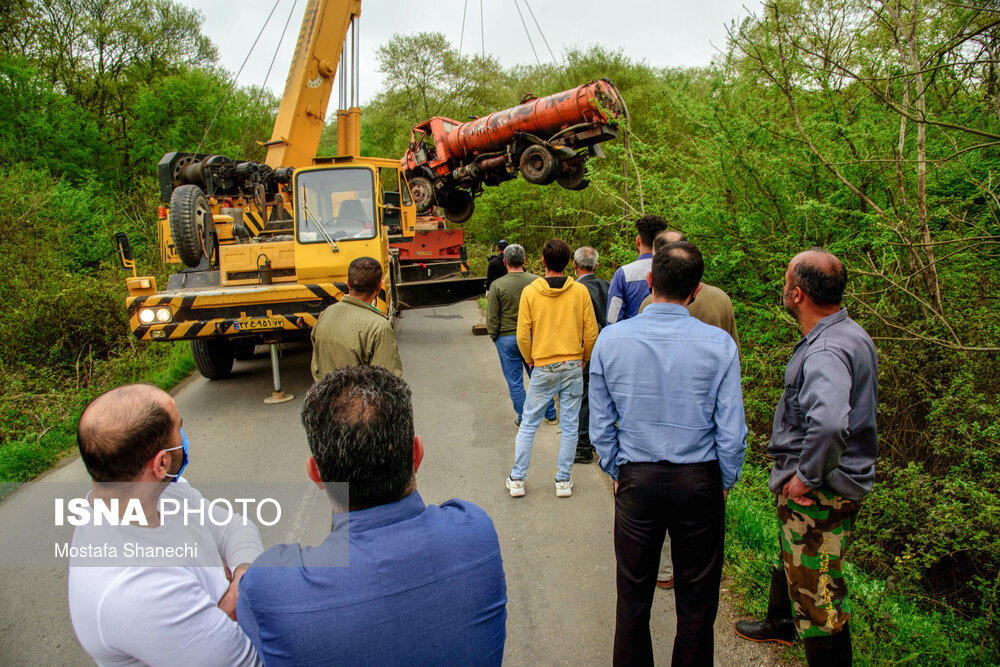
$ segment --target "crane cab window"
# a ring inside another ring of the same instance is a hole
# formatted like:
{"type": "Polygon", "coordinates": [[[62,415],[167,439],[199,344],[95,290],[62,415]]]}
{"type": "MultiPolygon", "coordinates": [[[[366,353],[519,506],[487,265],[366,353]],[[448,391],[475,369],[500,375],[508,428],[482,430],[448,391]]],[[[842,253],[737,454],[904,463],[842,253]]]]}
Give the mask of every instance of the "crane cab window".
{"type": "Polygon", "coordinates": [[[374,238],[376,234],[374,210],[374,183],[372,170],[360,168],[337,168],[333,169],[312,170],[296,174],[295,197],[298,242],[303,243],[320,243],[332,241],[366,240],[374,238]]]}

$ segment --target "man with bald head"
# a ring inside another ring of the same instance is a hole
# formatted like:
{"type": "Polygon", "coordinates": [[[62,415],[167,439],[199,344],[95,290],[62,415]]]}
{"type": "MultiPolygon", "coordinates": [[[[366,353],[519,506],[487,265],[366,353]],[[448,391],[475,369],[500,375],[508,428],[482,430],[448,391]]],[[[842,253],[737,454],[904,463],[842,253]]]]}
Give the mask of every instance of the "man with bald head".
{"type": "Polygon", "coordinates": [[[203,516],[171,516],[163,509],[168,501],[180,507],[199,507],[206,500],[180,476],[188,461],[188,443],[176,403],[167,393],[151,385],[136,384],[115,388],[95,398],[83,411],[78,424],[79,452],[93,483],[88,499],[92,505],[118,507],[120,525],[104,525],[98,520],[75,529],[70,561],[68,593],[71,621],[81,645],[99,665],[259,665],[253,645],[235,622],[237,583],[248,566],[263,550],[257,526],[237,515],[228,523],[213,514],[219,525],[203,516]],[[133,521],[126,508],[139,502],[142,518],[133,521]]]}
{"type": "Polygon", "coordinates": [[[871,339],[840,305],[848,277],[842,261],[824,249],[813,248],[794,257],[787,268],[783,293],[784,307],[798,322],[802,335],[785,370],[784,393],[776,409],[768,452],[774,459],[768,485],[777,502],[781,566],[773,569],[767,616],[763,621],[741,621],[736,624],[736,633],[750,640],[790,643],[797,635],[803,638],[809,665],[851,665],[852,655],[843,555],[849,543],[861,500],[872,488],[878,449],[876,420],[878,382],[877,351],[871,339]]]}

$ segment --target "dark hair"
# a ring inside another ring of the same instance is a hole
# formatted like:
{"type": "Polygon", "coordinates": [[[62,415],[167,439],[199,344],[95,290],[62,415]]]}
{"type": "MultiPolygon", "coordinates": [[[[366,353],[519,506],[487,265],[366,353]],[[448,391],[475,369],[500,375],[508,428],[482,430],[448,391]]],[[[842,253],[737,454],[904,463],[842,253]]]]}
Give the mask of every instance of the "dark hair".
{"type": "Polygon", "coordinates": [[[657,295],[666,297],[672,300],[684,300],[694,292],[702,278],[704,267],[702,255],[696,246],[686,241],[679,241],[667,244],[654,254],[652,262],[652,288],[657,295]]]}
{"type": "Polygon", "coordinates": [[[560,272],[564,271],[572,256],[572,251],[569,245],[560,239],[549,239],[543,246],[542,253],[546,268],[551,271],[556,272],[560,272]]]}
{"type": "Polygon", "coordinates": [[[810,249],[807,253],[818,253],[822,257],[806,254],[796,263],[793,269],[793,282],[792,287],[799,287],[816,305],[837,305],[841,303],[847,280],[846,266],[834,255],[823,248],[815,247],[810,249]]]}
{"type": "Polygon", "coordinates": [[[498,243],[498,250],[502,252],[508,245],[508,243],[505,239],[501,239],[498,243]]]}
{"type": "Polygon", "coordinates": [[[348,509],[353,511],[397,501],[404,495],[413,477],[413,415],[410,390],[405,382],[387,369],[377,366],[343,367],[330,373],[311,387],[304,400],[302,418],[311,452],[316,461],[322,481],[326,483],[347,483],[349,487],[348,509]]]}
{"type": "Polygon", "coordinates": [[[639,218],[635,223],[640,238],[643,244],[648,247],[652,247],[655,240],[656,235],[667,228],[667,224],[660,216],[648,214],[639,218]]]}
{"type": "Polygon", "coordinates": [[[381,264],[375,259],[371,257],[358,257],[351,262],[348,269],[348,281],[350,290],[363,295],[370,295],[377,290],[383,274],[381,264]]]}
{"type": "Polygon", "coordinates": [[[133,384],[116,388],[102,394],[91,401],[81,414],[77,427],[78,448],[86,469],[94,481],[106,483],[131,481],[139,477],[147,463],[160,451],[172,447],[173,419],[160,401],[155,400],[159,389],[150,385],[133,384]]]}
{"type": "Polygon", "coordinates": [[[652,245],[653,251],[654,253],[666,245],[675,241],[669,241],[667,237],[672,234],[679,236],[676,241],[688,241],[687,237],[681,232],[679,230],[665,229],[657,234],[652,245]]]}

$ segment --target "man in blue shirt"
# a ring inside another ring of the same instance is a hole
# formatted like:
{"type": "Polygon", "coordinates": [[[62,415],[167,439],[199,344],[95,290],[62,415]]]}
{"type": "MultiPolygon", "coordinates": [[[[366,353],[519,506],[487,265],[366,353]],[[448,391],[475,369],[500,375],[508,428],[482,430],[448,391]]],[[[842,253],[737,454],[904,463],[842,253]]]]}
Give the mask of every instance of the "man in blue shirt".
{"type": "Polygon", "coordinates": [[[717,611],[723,558],[725,496],[739,478],[745,452],[746,429],[741,390],[739,358],[735,342],[725,331],[692,318],[687,310],[703,274],[703,260],[697,248],[688,242],[669,243],[654,256],[648,280],[654,299],[641,315],[626,322],[608,326],[598,338],[590,364],[591,437],[603,468],[615,481],[615,544],[618,594],[614,648],[615,665],[651,665],[653,660],[649,621],[661,547],[668,531],[673,544],[677,622],[672,664],[712,665],[714,648],[713,627],[717,611]]]}
{"type": "Polygon", "coordinates": [[[636,245],[639,255],[636,261],[619,267],[613,277],[608,294],[606,323],[611,324],[633,317],[637,314],[642,301],[651,293],[646,277],[650,270],[654,241],[657,235],[667,227],[666,222],[661,217],[654,215],[643,215],[636,223],[637,232],[636,245]]]}
{"type": "Polygon", "coordinates": [[[236,618],[267,665],[339,664],[410,665],[501,665],[505,640],[506,588],[497,534],[488,515],[478,506],[458,499],[427,507],[416,490],[415,474],[423,455],[422,439],[414,436],[411,394],[405,382],[382,367],[340,368],[314,384],[305,398],[302,416],[312,455],[306,463],[310,479],[330,495],[334,513],[334,529],[321,546],[279,545],[259,556],[240,581],[236,618]],[[349,497],[339,492],[345,485],[323,482],[347,482],[349,497]]]}

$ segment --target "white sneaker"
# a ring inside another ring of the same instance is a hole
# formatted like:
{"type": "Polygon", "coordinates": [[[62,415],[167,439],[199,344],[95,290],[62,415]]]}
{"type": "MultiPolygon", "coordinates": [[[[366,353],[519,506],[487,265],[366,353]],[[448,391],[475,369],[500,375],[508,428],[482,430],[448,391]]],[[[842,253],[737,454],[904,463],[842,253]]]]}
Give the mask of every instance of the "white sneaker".
{"type": "Polygon", "coordinates": [[[573,480],[567,480],[565,481],[555,481],[556,497],[568,497],[572,496],[573,480]]]}
{"type": "Polygon", "coordinates": [[[521,497],[525,495],[524,480],[518,480],[512,479],[508,476],[505,483],[511,497],[521,497]]]}

